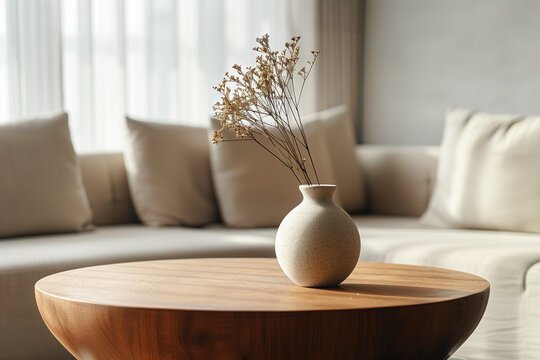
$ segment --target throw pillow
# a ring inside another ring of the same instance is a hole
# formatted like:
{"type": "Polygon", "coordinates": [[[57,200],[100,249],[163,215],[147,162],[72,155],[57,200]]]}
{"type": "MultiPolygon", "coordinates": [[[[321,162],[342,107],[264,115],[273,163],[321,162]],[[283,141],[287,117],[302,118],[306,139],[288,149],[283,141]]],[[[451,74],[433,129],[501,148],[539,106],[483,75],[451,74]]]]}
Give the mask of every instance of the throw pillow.
{"type": "Polygon", "coordinates": [[[366,201],[364,179],[360,162],[355,153],[356,144],[352,120],[348,115],[348,109],[346,105],[341,105],[302,117],[305,123],[316,120],[321,121],[325,127],[325,131],[328,144],[330,158],[335,180],[337,186],[336,197],[343,209],[350,213],[360,212],[366,208],[366,201]]]}
{"type": "Polygon", "coordinates": [[[130,190],[137,214],[143,223],[150,226],[201,226],[218,221],[218,212],[212,184],[209,157],[209,147],[206,128],[181,125],[138,121],[127,117],[128,143],[125,153],[126,168],[130,190]]]}
{"type": "Polygon", "coordinates": [[[0,125],[0,237],[6,237],[23,235],[82,231],[90,228],[92,215],[86,193],[82,181],[81,169],[71,141],[67,114],[63,113],[57,115],[41,117],[18,122],[0,125]]]}
{"type": "Polygon", "coordinates": [[[428,225],[520,231],[540,232],[540,117],[509,115],[498,115],[462,109],[453,109],[448,111],[441,149],[436,186],[428,208],[422,219],[423,223],[428,225]]]}
{"type": "MultiPolygon", "coordinates": [[[[217,198],[220,207],[222,219],[226,225],[234,227],[270,227],[279,225],[284,216],[302,200],[297,181],[291,171],[260,146],[253,141],[229,141],[210,146],[211,163],[217,198]]],[[[317,172],[321,183],[334,183],[334,178],[324,125],[319,121],[311,121],[304,126],[317,172]]],[[[212,129],[217,130],[221,127],[218,119],[211,119],[212,129]]],[[[234,139],[235,134],[231,131],[224,131],[224,138],[234,139]]]]}

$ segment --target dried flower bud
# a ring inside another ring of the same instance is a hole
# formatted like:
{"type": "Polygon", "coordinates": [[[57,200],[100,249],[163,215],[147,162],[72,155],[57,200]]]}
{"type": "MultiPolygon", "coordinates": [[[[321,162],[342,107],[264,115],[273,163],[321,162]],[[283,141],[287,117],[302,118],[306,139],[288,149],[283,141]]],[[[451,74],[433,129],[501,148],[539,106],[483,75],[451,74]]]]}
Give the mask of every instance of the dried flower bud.
{"type": "Polygon", "coordinates": [[[223,140],[222,130],[217,130],[219,131],[213,131],[212,136],[212,144],[217,144],[223,140]]]}

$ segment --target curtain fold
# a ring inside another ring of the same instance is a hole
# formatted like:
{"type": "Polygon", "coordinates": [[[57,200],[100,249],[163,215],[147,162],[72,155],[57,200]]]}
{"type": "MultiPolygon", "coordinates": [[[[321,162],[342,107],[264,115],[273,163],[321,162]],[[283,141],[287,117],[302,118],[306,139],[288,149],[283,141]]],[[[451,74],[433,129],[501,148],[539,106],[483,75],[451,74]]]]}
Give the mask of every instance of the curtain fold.
{"type": "Polygon", "coordinates": [[[34,0],[21,1],[11,0],[5,0],[0,3],[3,9],[0,13],[1,24],[0,29],[0,74],[3,84],[7,84],[0,89],[2,103],[0,113],[5,118],[17,118],[29,116],[33,114],[60,110],[63,106],[61,60],[60,15],[59,0],[42,1],[34,0]]]}

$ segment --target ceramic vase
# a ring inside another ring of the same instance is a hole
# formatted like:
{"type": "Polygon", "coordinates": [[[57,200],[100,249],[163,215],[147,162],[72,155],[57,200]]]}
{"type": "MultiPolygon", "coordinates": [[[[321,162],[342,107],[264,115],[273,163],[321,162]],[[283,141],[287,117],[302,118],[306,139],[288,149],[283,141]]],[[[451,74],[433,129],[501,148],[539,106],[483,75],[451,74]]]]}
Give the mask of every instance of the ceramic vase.
{"type": "Polygon", "coordinates": [[[354,269],[358,261],[360,253],[360,237],[357,227],[348,213],[335,203],[333,197],[336,189],[335,185],[322,185],[300,185],[299,188],[303,196],[302,202],[285,216],[277,231],[275,248],[278,261],[280,266],[289,279],[298,285],[308,287],[332,287],[338,285],[347,278],[354,269]]]}

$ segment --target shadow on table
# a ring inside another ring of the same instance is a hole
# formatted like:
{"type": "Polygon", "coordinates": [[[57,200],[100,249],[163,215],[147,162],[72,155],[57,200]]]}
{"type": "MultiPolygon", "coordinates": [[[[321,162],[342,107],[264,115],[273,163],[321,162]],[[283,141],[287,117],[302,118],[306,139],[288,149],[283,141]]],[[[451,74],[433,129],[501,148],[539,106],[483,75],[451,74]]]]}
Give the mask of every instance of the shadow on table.
{"type": "Polygon", "coordinates": [[[469,295],[470,292],[458,290],[446,289],[441,289],[429,287],[413,286],[400,286],[388,285],[347,283],[334,288],[325,288],[320,290],[338,292],[344,293],[343,292],[360,295],[377,296],[402,297],[405,298],[454,298],[469,295]]]}

